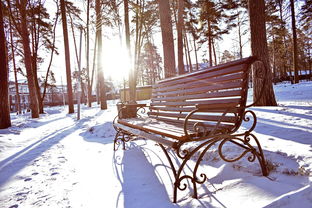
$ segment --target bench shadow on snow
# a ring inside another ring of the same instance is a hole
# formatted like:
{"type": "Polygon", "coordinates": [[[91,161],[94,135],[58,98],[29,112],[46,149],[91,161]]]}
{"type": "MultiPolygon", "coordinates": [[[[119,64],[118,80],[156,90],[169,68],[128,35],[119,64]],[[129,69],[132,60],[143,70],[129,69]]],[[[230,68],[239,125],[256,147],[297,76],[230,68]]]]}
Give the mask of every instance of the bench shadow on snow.
{"type": "MultiPolygon", "coordinates": [[[[168,162],[163,153],[156,152],[156,149],[150,149],[144,144],[137,144],[137,142],[128,142],[125,152],[121,148],[114,152],[112,165],[116,175],[120,182],[122,189],[119,195],[115,206],[119,208],[122,196],[124,200],[124,207],[128,208],[145,207],[192,207],[193,200],[202,207],[211,207],[211,201],[216,203],[225,208],[229,199],[223,197],[223,191],[239,190],[235,186],[252,187],[258,187],[254,190],[261,190],[270,195],[278,197],[299,189],[309,181],[309,176],[303,176],[297,175],[293,172],[300,168],[298,162],[286,155],[275,152],[265,151],[264,152],[268,159],[274,163],[278,164],[278,168],[270,173],[270,178],[265,177],[260,174],[261,170],[257,160],[251,163],[243,159],[237,163],[228,163],[221,160],[215,160],[211,161],[210,159],[202,161],[198,174],[207,173],[208,179],[203,185],[198,185],[199,195],[199,199],[193,199],[188,195],[192,193],[192,186],[189,180],[182,181],[187,184],[187,191],[178,191],[178,204],[173,204],[169,197],[172,193],[172,189],[165,188],[164,181],[170,180],[171,187],[174,179],[168,162]],[[210,176],[206,165],[219,169],[216,175],[210,176]],[[228,186],[222,183],[226,181],[236,181],[236,179],[241,179],[228,186]],[[161,162],[156,163],[149,160],[156,156],[161,162]],[[166,168],[166,174],[158,172],[158,168],[166,168]],[[221,195],[217,194],[221,191],[221,195]]],[[[181,163],[175,155],[175,163],[181,163]]],[[[188,171],[193,168],[187,166],[188,171]]]]}
{"type": "Polygon", "coordinates": [[[149,149],[145,149],[133,142],[129,142],[127,145],[127,150],[123,151],[121,148],[114,152],[113,160],[112,164],[116,175],[122,187],[122,189],[118,196],[116,207],[122,206],[120,204],[123,198],[125,208],[132,208],[143,207],[156,208],[161,207],[174,208],[181,207],[177,204],[173,204],[170,199],[166,190],[165,186],[161,181],[161,176],[157,177],[158,174],[156,168],[159,165],[153,166],[149,160],[148,162],[149,155],[152,151],[149,149]]]}

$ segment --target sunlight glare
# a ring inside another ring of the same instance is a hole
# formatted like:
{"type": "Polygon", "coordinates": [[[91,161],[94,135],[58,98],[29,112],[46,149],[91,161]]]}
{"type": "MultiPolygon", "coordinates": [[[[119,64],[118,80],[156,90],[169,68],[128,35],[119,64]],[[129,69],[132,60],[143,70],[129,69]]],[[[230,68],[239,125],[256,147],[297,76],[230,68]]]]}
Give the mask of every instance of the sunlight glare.
{"type": "Polygon", "coordinates": [[[111,77],[113,81],[121,81],[125,78],[127,81],[131,63],[129,57],[126,50],[116,44],[116,45],[109,47],[105,50],[105,47],[103,50],[103,62],[104,72],[106,75],[106,77],[111,77]]]}

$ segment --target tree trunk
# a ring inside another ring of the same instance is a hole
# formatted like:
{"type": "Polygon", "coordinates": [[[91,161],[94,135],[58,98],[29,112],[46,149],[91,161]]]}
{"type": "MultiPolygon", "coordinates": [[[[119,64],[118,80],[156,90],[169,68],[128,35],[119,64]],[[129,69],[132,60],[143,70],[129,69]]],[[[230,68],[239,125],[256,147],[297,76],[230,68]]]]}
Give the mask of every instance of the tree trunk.
{"type": "Polygon", "coordinates": [[[292,27],[293,45],[293,59],[294,77],[294,83],[299,83],[298,72],[298,58],[297,41],[296,26],[295,15],[294,0],[290,0],[291,9],[292,27]]]}
{"type": "Polygon", "coordinates": [[[240,59],[244,58],[243,57],[243,53],[242,48],[243,48],[242,41],[241,24],[240,15],[239,12],[237,17],[238,19],[238,31],[239,45],[239,51],[240,59]]]}
{"type": "Polygon", "coordinates": [[[63,31],[64,41],[65,55],[66,69],[67,85],[68,103],[68,112],[69,114],[74,113],[73,95],[72,90],[71,70],[70,65],[70,55],[68,37],[67,23],[66,16],[65,2],[64,0],[60,0],[61,10],[62,19],[63,31]]]}
{"type": "Polygon", "coordinates": [[[272,74],[270,68],[268,49],[267,44],[265,22],[265,7],[264,0],[248,0],[249,8],[250,23],[251,37],[251,43],[252,55],[256,56],[259,59],[265,64],[265,68],[260,64],[254,64],[253,71],[253,96],[254,100],[259,99],[256,105],[259,106],[276,106],[277,104],[276,102],[272,84],[272,74]],[[266,70],[266,76],[263,80],[257,76],[264,74],[262,70],[266,70]],[[262,97],[260,98],[262,87],[265,79],[265,85],[262,97]]]}
{"type": "MultiPolygon", "coordinates": [[[[124,15],[125,27],[126,45],[128,53],[129,60],[132,60],[131,48],[130,41],[130,34],[129,17],[129,13],[128,0],[124,0],[124,9],[125,17],[124,15]]],[[[130,63],[129,78],[129,88],[130,102],[135,102],[136,98],[136,81],[134,75],[134,70],[131,64],[130,63]]]]}
{"type": "Polygon", "coordinates": [[[209,56],[209,65],[210,67],[213,66],[212,61],[212,43],[211,30],[211,26],[209,18],[208,21],[208,40],[209,56]]]}
{"type": "Polygon", "coordinates": [[[3,11],[2,7],[2,3],[0,3],[0,93],[1,97],[0,102],[0,129],[4,129],[10,127],[11,125],[10,114],[9,95],[8,88],[9,90],[8,75],[8,67],[7,60],[6,43],[4,29],[3,13],[1,12],[3,11]]]}
{"type": "Polygon", "coordinates": [[[185,33],[184,36],[186,46],[188,59],[189,61],[189,71],[192,72],[193,72],[193,69],[192,62],[190,54],[190,50],[188,42],[190,42],[188,40],[187,33],[185,33]]]}
{"type": "Polygon", "coordinates": [[[102,62],[102,23],[101,2],[100,0],[96,0],[96,22],[97,28],[96,26],[97,40],[98,41],[97,48],[97,67],[98,73],[99,87],[99,91],[101,110],[103,110],[107,109],[106,96],[106,91],[105,86],[103,69],[102,62]]]}
{"type": "Polygon", "coordinates": [[[159,0],[159,5],[160,21],[162,37],[164,63],[164,65],[165,78],[171,77],[176,75],[175,64],[174,44],[173,37],[172,26],[169,2],[168,0],[159,0]]]}
{"type": "Polygon", "coordinates": [[[195,35],[193,35],[193,39],[194,49],[196,64],[196,69],[198,72],[199,68],[198,60],[197,51],[196,44],[195,35]]]}
{"type": "MultiPolygon", "coordinates": [[[[59,14],[58,10],[56,13],[56,16],[53,28],[53,37],[51,53],[50,58],[49,64],[47,69],[44,83],[44,87],[41,99],[42,104],[44,101],[44,100],[46,93],[47,86],[49,74],[53,59],[55,48],[56,32],[56,28],[58,20],[59,14]]],[[[58,0],[56,3],[57,9],[58,7],[58,0]]],[[[63,86],[62,87],[63,89],[63,86]]]]}
{"type": "Polygon", "coordinates": [[[87,15],[86,32],[86,61],[87,79],[87,93],[88,107],[91,107],[92,105],[92,90],[90,78],[90,74],[89,59],[90,59],[89,56],[90,48],[89,50],[90,44],[90,39],[89,41],[90,36],[89,31],[89,19],[90,13],[89,15],[90,9],[90,0],[87,0],[87,15]]]}
{"type": "Polygon", "coordinates": [[[27,75],[27,79],[29,91],[30,99],[30,106],[32,117],[33,118],[38,118],[39,116],[39,108],[37,95],[35,83],[37,81],[34,79],[34,75],[32,66],[32,62],[30,46],[29,35],[27,25],[26,10],[27,0],[22,0],[19,5],[19,9],[21,16],[21,33],[22,41],[24,52],[24,58],[27,75]]]}
{"type": "Polygon", "coordinates": [[[216,54],[215,45],[214,39],[212,39],[212,46],[214,58],[214,65],[217,65],[217,58],[216,54]]]}
{"type": "Polygon", "coordinates": [[[17,71],[15,59],[15,52],[13,42],[13,35],[11,17],[9,21],[10,32],[10,36],[11,44],[10,42],[12,57],[13,66],[15,82],[16,96],[15,103],[16,101],[16,107],[18,114],[21,114],[21,110],[20,99],[19,89],[17,77],[17,71]]]}
{"type": "Polygon", "coordinates": [[[184,4],[184,0],[178,0],[178,13],[177,30],[177,42],[178,60],[178,73],[180,74],[184,74],[185,72],[183,60],[183,27],[184,23],[183,22],[184,4]]]}

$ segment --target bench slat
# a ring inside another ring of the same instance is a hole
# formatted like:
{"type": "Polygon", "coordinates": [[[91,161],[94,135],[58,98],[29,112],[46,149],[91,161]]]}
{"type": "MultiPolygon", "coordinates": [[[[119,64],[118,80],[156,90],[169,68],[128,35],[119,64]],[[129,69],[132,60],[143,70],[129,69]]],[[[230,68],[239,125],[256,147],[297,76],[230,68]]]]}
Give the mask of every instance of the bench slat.
{"type": "Polygon", "coordinates": [[[244,78],[245,74],[241,73],[229,75],[221,77],[217,77],[208,79],[194,80],[191,82],[184,82],[180,84],[175,85],[166,87],[154,88],[153,91],[155,93],[170,91],[175,91],[179,89],[188,88],[199,86],[200,86],[203,84],[207,85],[211,85],[219,83],[223,83],[230,82],[234,80],[240,80],[244,78]]]}
{"type": "Polygon", "coordinates": [[[175,143],[174,141],[171,141],[167,139],[165,139],[160,136],[159,136],[152,134],[147,133],[138,129],[131,128],[127,126],[117,123],[113,125],[115,125],[118,128],[123,129],[125,131],[130,133],[131,134],[141,137],[149,139],[155,141],[155,142],[163,144],[170,147],[173,147],[175,143]]]}
{"type": "Polygon", "coordinates": [[[229,74],[241,72],[246,71],[248,66],[247,64],[242,64],[244,65],[235,65],[231,67],[222,69],[223,70],[215,69],[209,69],[200,71],[198,74],[193,74],[191,73],[184,76],[180,76],[175,78],[176,79],[160,81],[159,80],[158,84],[156,84],[155,83],[154,88],[161,88],[165,87],[179,84],[187,82],[192,82],[207,78],[211,80],[214,77],[218,77],[229,74]]]}
{"type": "Polygon", "coordinates": [[[161,96],[168,96],[185,95],[197,93],[205,93],[211,91],[224,90],[228,89],[227,90],[231,89],[233,90],[237,88],[241,88],[243,85],[243,83],[241,82],[231,82],[226,84],[225,84],[205,85],[205,83],[201,84],[195,84],[197,85],[196,88],[186,87],[185,89],[181,89],[174,91],[172,91],[157,93],[152,92],[152,97],[155,98],[161,96]]]}
{"type": "MultiPolygon", "coordinates": [[[[176,112],[189,112],[196,109],[196,107],[172,107],[156,106],[152,106],[151,105],[150,110],[154,112],[154,111],[163,112],[161,111],[169,112],[167,111],[176,112]]],[[[223,109],[215,109],[203,110],[202,112],[222,113],[223,113],[225,109],[221,108],[223,109]]],[[[238,109],[236,108],[232,108],[227,111],[230,113],[237,113],[238,111],[238,109]]]]}
{"type": "Polygon", "coordinates": [[[216,105],[214,106],[218,107],[218,105],[224,104],[228,105],[235,106],[239,104],[240,100],[239,98],[233,99],[224,99],[208,100],[194,101],[176,102],[155,102],[151,103],[151,106],[195,106],[196,104],[205,105],[216,105]]]}
{"type": "MultiPolygon", "coordinates": [[[[219,121],[219,120],[221,117],[221,115],[217,116],[217,115],[214,116],[210,115],[203,115],[193,114],[190,118],[190,119],[195,120],[212,121],[219,121]]],[[[148,115],[159,116],[165,117],[180,118],[184,118],[188,115],[184,113],[170,113],[152,112],[148,112],[148,115]]],[[[238,120],[235,117],[231,116],[223,116],[221,121],[224,122],[234,123],[238,120]]]]}
{"type": "Polygon", "coordinates": [[[228,97],[241,96],[241,90],[231,90],[233,91],[229,91],[213,92],[209,93],[193,94],[181,96],[163,97],[152,98],[151,102],[162,101],[166,101],[183,100],[195,99],[206,98],[213,98],[228,97]]]}

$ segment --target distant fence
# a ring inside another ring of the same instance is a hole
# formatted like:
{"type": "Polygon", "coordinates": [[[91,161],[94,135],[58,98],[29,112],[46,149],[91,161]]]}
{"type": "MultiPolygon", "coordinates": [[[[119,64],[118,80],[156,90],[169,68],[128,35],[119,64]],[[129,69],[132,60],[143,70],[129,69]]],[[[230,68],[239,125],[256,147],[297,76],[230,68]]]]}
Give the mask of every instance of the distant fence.
{"type": "MultiPolygon", "coordinates": [[[[150,85],[147,86],[139,87],[136,88],[136,100],[146,100],[151,99],[152,90],[152,86],[150,85]]],[[[124,89],[120,89],[120,98],[122,102],[128,101],[130,100],[129,89],[130,88],[126,88],[124,89]]]]}

